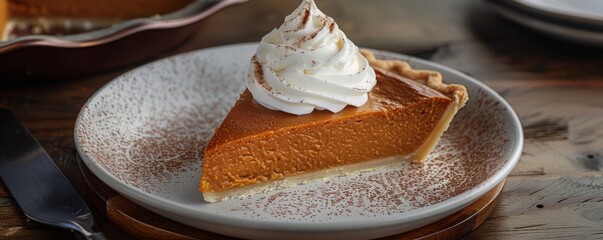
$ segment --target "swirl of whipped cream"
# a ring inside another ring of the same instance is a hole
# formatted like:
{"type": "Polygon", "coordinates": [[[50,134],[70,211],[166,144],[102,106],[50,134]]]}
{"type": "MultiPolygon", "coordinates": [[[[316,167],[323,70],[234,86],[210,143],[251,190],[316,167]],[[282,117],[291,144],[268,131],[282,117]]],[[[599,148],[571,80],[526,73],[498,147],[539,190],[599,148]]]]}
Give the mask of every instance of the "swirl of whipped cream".
{"type": "Polygon", "coordinates": [[[257,50],[251,61],[249,74],[246,80],[247,87],[257,102],[267,108],[298,115],[309,114],[315,109],[328,110],[334,113],[338,112],[348,105],[359,107],[366,103],[368,99],[368,93],[376,83],[376,76],[374,71],[369,65],[367,60],[359,52],[358,47],[354,45],[338,27],[332,18],[325,15],[317,8],[313,0],[304,0],[300,6],[291,14],[286,17],[283,24],[263,37],[257,50]]]}

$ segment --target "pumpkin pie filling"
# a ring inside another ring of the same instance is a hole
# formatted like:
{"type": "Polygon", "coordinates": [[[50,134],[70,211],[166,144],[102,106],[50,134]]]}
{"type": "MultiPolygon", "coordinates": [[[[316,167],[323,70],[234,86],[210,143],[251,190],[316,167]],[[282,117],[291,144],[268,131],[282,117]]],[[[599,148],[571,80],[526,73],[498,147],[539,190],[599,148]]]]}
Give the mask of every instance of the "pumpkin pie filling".
{"type": "MultiPolygon", "coordinates": [[[[378,83],[370,93],[368,102],[359,108],[349,106],[335,114],[325,111],[316,111],[307,115],[297,116],[268,109],[258,104],[247,90],[242,94],[212,138],[206,149],[200,190],[207,201],[212,202],[295,185],[311,180],[337,176],[365,169],[372,169],[403,161],[422,162],[433,148],[458,109],[467,99],[463,86],[449,85],[457,89],[450,96],[394,72],[399,66],[395,64],[389,71],[376,68],[378,83]]],[[[407,75],[439,76],[434,72],[428,71],[424,74],[412,70],[403,72],[407,75]]],[[[427,82],[428,78],[418,80],[427,82]]]]}
{"type": "Polygon", "coordinates": [[[432,150],[458,110],[468,99],[466,90],[463,86],[443,83],[441,73],[412,69],[406,62],[391,60],[379,60],[369,51],[360,51],[339,29],[332,18],[325,15],[317,8],[312,0],[305,0],[294,12],[285,18],[285,23],[264,37],[251,61],[248,75],[246,79],[247,88],[241,95],[213,136],[206,147],[199,190],[207,202],[215,202],[296,185],[311,181],[394,165],[403,162],[422,163],[432,150]]]}

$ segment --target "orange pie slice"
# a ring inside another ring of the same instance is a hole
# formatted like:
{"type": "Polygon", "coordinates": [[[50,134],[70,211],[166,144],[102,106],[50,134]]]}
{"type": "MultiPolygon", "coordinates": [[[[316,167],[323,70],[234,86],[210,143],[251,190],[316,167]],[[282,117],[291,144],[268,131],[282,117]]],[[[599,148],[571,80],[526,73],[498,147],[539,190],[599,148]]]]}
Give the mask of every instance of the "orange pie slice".
{"type": "Polygon", "coordinates": [[[255,102],[249,91],[244,91],[210,141],[205,151],[200,188],[206,202],[214,202],[295,185],[318,179],[323,179],[359,171],[398,164],[403,161],[421,163],[432,150],[458,110],[469,99],[464,86],[443,83],[439,72],[414,70],[405,62],[377,60],[370,51],[361,51],[373,66],[377,75],[377,84],[369,94],[369,101],[361,107],[348,106],[336,114],[326,111],[315,111],[310,114],[299,116],[267,109],[255,102]]]}

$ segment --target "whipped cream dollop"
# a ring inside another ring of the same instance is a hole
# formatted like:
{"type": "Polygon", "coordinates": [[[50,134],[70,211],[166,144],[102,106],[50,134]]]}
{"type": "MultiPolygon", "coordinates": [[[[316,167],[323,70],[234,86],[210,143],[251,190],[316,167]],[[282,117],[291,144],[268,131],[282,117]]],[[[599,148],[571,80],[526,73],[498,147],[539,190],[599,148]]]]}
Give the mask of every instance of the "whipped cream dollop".
{"type": "Polygon", "coordinates": [[[376,83],[375,71],[370,67],[367,60],[359,52],[358,47],[346,37],[332,18],[327,16],[318,9],[313,0],[304,0],[300,6],[291,14],[286,17],[283,24],[263,37],[256,53],[251,60],[249,74],[246,80],[247,88],[252,94],[256,102],[267,108],[298,115],[311,113],[314,109],[328,110],[334,113],[338,112],[348,105],[359,107],[366,103],[368,99],[368,93],[376,83]]]}

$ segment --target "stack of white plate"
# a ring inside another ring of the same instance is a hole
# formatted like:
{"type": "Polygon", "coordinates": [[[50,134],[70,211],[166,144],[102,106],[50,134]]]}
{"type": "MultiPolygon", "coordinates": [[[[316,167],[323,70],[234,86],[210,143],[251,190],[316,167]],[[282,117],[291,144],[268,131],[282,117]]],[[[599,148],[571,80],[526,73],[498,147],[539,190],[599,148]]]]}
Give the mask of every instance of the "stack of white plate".
{"type": "Polygon", "coordinates": [[[485,0],[492,6],[502,15],[518,23],[545,33],[551,35],[576,42],[599,46],[603,46],[603,0],[485,0]]]}

